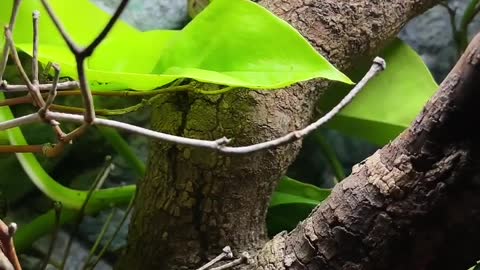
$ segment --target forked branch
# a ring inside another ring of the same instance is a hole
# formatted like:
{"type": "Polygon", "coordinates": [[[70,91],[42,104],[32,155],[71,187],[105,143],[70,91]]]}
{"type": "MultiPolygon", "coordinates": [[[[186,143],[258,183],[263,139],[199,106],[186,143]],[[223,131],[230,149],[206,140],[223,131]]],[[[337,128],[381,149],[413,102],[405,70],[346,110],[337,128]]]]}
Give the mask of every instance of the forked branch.
{"type": "MultiPolygon", "coordinates": [[[[123,0],[106,26],[90,45],[82,49],[75,44],[55,14],[47,0],[41,1],[74,55],[77,63],[77,71],[79,80],[80,92],[83,98],[85,108],[83,116],[69,113],[52,112],[48,108],[53,102],[58,84],[59,71],[55,71],[55,82],[47,87],[50,91],[46,103],[40,93],[40,85],[30,81],[23,69],[17,55],[10,28],[7,27],[5,32],[16,64],[26,84],[26,87],[34,98],[35,103],[41,107],[38,113],[21,117],[0,123],[0,130],[2,130],[44,120],[50,121],[50,123],[57,123],[61,121],[80,123],[80,127],[63,137],[58,145],[61,147],[81,135],[91,125],[107,126],[131,132],[151,138],[163,141],[187,146],[211,149],[222,153],[235,154],[245,154],[276,147],[301,139],[326,123],[342,110],[362,90],[369,80],[385,69],[385,61],[379,57],[375,58],[373,65],[364,77],[340,103],[318,120],[302,129],[293,131],[281,137],[260,143],[246,146],[227,146],[231,139],[225,137],[212,141],[181,137],[154,131],[133,125],[113,120],[96,118],[92,95],[85,73],[84,61],[104,39],[113,26],[128,3],[128,0],[123,0]]],[[[219,91],[219,95],[231,89],[227,88],[219,91]]],[[[35,66],[36,58],[34,60],[34,69],[37,73],[39,68],[35,66]]],[[[38,20],[38,13],[33,26],[38,20]]],[[[34,40],[38,40],[38,38],[34,36],[34,40]]]]}

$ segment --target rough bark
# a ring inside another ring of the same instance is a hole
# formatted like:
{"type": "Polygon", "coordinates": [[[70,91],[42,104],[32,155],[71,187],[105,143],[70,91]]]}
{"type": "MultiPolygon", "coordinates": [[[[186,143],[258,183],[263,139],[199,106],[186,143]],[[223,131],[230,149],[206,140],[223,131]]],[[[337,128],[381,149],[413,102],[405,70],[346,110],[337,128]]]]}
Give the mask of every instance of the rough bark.
{"type": "Polygon", "coordinates": [[[426,106],[411,127],[394,141],[355,167],[351,175],[337,186],[328,200],[316,208],[307,219],[288,235],[280,234],[258,254],[259,264],[254,268],[263,269],[424,269],[466,269],[477,261],[480,256],[480,251],[475,247],[480,238],[479,221],[480,201],[479,197],[480,155],[479,129],[472,122],[480,104],[480,34],[479,34],[443,83],[437,93],[426,106]]]}
{"type": "MultiPolygon", "coordinates": [[[[300,141],[283,147],[246,156],[223,156],[209,151],[159,143],[152,143],[147,175],[139,185],[135,212],[131,223],[127,251],[118,265],[119,269],[194,269],[213,256],[217,255],[226,244],[238,251],[251,251],[262,247],[266,241],[265,218],[268,203],[277,181],[294,159],[300,147],[300,141]]],[[[311,120],[315,103],[328,85],[324,80],[295,85],[285,90],[268,92],[256,91],[239,91],[215,97],[209,97],[190,94],[180,94],[167,97],[158,103],[152,116],[152,127],[157,130],[195,138],[215,139],[224,135],[235,139],[235,145],[245,145],[277,137],[304,126],[311,120]]],[[[349,1],[265,0],[260,3],[295,26],[324,55],[338,67],[344,70],[353,64],[358,56],[373,54],[396,34],[409,19],[421,13],[439,1],[433,0],[369,0],[349,1]]]]}

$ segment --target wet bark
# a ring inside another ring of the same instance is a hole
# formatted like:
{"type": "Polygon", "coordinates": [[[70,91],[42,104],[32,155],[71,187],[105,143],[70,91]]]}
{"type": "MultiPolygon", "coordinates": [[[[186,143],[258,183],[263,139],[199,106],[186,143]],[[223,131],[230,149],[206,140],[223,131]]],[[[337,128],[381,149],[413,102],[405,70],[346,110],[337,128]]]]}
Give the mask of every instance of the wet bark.
{"type": "MultiPolygon", "coordinates": [[[[152,142],[147,175],[139,185],[135,212],[131,222],[127,251],[118,265],[118,269],[194,269],[219,253],[225,245],[230,245],[234,250],[255,252],[266,243],[265,217],[268,203],[277,181],[294,159],[300,147],[300,142],[246,156],[225,156],[209,151],[152,142]]],[[[195,138],[214,139],[224,136],[234,138],[235,145],[244,145],[271,139],[307,125],[311,120],[316,102],[329,83],[319,80],[301,84],[280,91],[237,91],[220,96],[210,97],[192,94],[178,94],[169,96],[158,102],[152,116],[152,128],[161,131],[195,138]]],[[[343,0],[318,1],[266,0],[260,3],[292,24],[325,56],[341,70],[349,68],[359,56],[373,55],[396,34],[409,19],[423,12],[438,1],[432,0],[351,1],[343,0]]]]}

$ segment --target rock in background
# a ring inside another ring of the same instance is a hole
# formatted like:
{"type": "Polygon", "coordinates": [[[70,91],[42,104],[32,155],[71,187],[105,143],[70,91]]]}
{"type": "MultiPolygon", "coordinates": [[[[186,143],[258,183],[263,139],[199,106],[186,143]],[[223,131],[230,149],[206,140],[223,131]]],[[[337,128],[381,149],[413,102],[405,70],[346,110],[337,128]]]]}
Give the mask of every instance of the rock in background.
{"type": "MultiPolygon", "coordinates": [[[[445,7],[438,5],[420,16],[412,20],[404,29],[399,36],[417,51],[430,69],[436,80],[440,83],[446,76],[457,60],[457,51],[455,42],[453,38],[449,15],[445,7]]],[[[471,0],[456,0],[454,1],[448,1],[448,5],[456,12],[456,24],[459,25],[461,18],[466,7],[471,0]]],[[[480,16],[477,16],[470,26],[469,31],[471,37],[480,30],[480,16]]]]}
{"type": "MultiPolygon", "coordinates": [[[[187,12],[187,0],[131,0],[122,16],[125,21],[142,30],[163,29],[178,29],[182,28],[188,19],[187,12]]],[[[103,9],[112,14],[113,12],[121,1],[119,0],[90,0],[98,5],[103,9]]]]}

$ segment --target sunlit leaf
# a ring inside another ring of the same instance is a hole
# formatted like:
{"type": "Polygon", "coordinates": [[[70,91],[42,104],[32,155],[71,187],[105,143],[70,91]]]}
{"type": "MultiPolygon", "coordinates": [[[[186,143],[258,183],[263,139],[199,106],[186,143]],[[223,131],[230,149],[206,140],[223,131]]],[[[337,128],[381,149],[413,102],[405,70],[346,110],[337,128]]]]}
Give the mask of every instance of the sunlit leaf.
{"type": "Polygon", "coordinates": [[[254,88],[272,88],[285,86],[294,82],[320,77],[347,82],[350,80],[340,73],[322,57],[313,48],[295,29],[260,6],[250,1],[242,0],[215,0],[174,38],[166,49],[155,70],[156,72],[184,77],[193,77],[202,81],[254,88]]]}
{"type": "MultiPolygon", "coordinates": [[[[414,119],[419,114],[423,107],[436,90],[438,86],[420,57],[407,45],[397,38],[380,54],[387,61],[387,69],[368,83],[359,95],[337,116],[330,122],[330,127],[352,136],[363,138],[376,144],[382,145],[387,143],[403,131],[414,119]]],[[[322,96],[321,105],[322,110],[327,110],[335,104],[351,89],[339,84],[328,91],[326,95],[322,96]]],[[[348,75],[357,82],[367,71],[371,62],[360,65],[348,75]]]]}
{"type": "MultiPolygon", "coordinates": [[[[180,78],[191,78],[199,81],[225,85],[253,88],[277,88],[319,77],[350,83],[349,79],[330,64],[292,27],[257,4],[247,0],[215,0],[181,31],[161,30],[141,32],[120,21],[87,62],[87,76],[93,89],[100,90],[130,89],[137,90],[147,90],[157,88],[180,78]]],[[[44,63],[51,61],[61,64],[63,76],[76,78],[75,61],[38,0],[26,0],[22,3],[14,36],[19,49],[31,55],[32,48],[32,10],[39,10],[43,15],[40,21],[40,60],[44,63]]],[[[69,1],[59,0],[51,0],[50,2],[58,16],[75,41],[82,45],[88,44],[108,21],[110,16],[86,0],[69,1]]],[[[0,23],[7,24],[13,0],[8,0],[0,11],[0,23]]]]}

